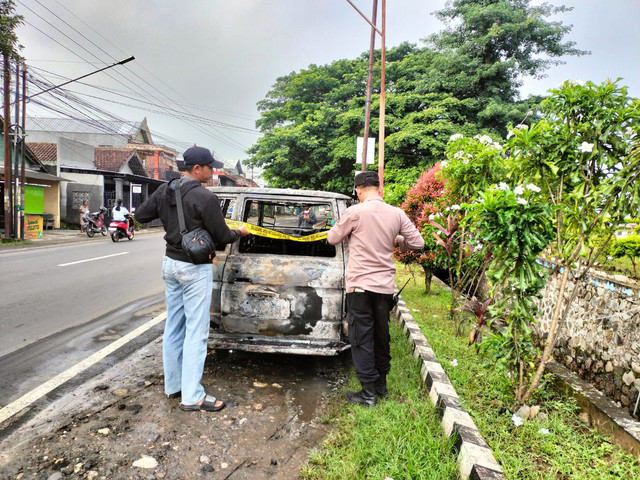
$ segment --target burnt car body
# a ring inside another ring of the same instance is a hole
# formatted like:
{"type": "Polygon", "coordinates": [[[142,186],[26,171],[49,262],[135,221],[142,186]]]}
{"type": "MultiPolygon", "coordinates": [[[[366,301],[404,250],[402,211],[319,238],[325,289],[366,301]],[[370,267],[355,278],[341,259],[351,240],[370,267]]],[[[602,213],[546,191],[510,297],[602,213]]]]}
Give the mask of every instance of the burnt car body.
{"type": "Polygon", "coordinates": [[[335,355],[349,347],[345,327],[343,323],[345,294],[344,273],[349,250],[345,244],[331,245],[325,239],[315,239],[328,230],[350,204],[350,197],[328,192],[263,188],[207,187],[220,198],[223,215],[232,221],[245,222],[254,233],[217,251],[213,264],[214,279],[209,346],[215,349],[235,349],[264,352],[316,355],[335,355]],[[300,219],[306,205],[312,210],[316,221],[311,227],[300,219]]]}

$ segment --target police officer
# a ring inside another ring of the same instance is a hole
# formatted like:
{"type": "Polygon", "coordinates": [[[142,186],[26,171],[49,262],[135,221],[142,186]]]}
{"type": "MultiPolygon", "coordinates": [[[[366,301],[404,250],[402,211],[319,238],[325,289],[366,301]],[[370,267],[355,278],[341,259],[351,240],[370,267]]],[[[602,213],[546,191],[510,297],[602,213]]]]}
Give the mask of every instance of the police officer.
{"type": "Polygon", "coordinates": [[[389,311],[395,289],[395,268],[392,251],[396,245],[402,250],[418,250],[424,247],[424,239],[405,213],[399,208],[386,204],[380,195],[378,173],[367,170],[356,175],[354,184],[359,203],[348,208],[328,233],[328,242],[335,245],[349,238],[349,258],[345,276],[348,330],[354,367],[362,388],[360,392],[347,392],[346,397],[349,402],[370,407],[376,405],[377,397],[388,397],[386,377],[390,369],[389,311]]]}

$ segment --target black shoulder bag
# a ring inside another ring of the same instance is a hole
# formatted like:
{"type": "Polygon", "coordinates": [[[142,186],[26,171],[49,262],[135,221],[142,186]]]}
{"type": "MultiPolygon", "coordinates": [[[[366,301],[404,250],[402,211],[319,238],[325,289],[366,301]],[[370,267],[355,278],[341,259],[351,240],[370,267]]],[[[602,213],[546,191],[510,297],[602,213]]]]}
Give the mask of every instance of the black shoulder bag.
{"type": "Polygon", "coordinates": [[[215,245],[211,236],[206,229],[199,227],[193,230],[187,232],[184,217],[181,192],[179,183],[175,191],[180,233],[182,236],[182,248],[193,264],[203,264],[210,263],[215,255],[215,245]]]}

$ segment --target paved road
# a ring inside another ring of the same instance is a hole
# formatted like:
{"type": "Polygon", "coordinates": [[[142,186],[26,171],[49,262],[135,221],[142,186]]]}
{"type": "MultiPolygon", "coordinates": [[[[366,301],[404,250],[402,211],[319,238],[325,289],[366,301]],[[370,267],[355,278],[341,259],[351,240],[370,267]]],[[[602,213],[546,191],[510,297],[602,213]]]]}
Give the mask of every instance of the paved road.
{"type": "MultiPolygon", "coordinates": [[[[27,248],[0,252],[0,354],[0,406],[5,404],[73,364],[87,357],[110,341],[124,335],[164,309],[164,287],[160,275],[160,263],[164,248],[162,234],[138,235],[134,240],[114,243],[107,237],[98,237],[86,241],[56,246],[27,248]]],[[[159,334],[158,329],[149,333],[159,334]]]]}

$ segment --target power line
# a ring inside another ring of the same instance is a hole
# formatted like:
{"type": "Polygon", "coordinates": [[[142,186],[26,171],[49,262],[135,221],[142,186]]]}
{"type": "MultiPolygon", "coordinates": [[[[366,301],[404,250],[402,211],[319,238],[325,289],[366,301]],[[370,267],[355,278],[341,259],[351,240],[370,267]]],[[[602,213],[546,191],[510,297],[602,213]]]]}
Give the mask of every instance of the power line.
{"type": "MultiPolygon", "coordinates": [[[[173,117],[183,121],[194,128],[217,139],[221,142],[234,148],[246,150],[246,147],[229,137],[212,126],[208,129],[203,128],[200,124],[196,123],[192,120],[193,115],[182,107],[185,116],[179,117],[173,117]]],[[[19,2],[26,8],[44,21],[48,25],[63,35],[72,42],[94,57],[99,60],[97,56],[81,45],[73,39],[22,2],[19,2]]],[[[79,58],[90,64],[86,59],[63,44],[28,21],[25,21],[25,23],[61,46],[79,58]]],[[[146,90],[119,72],[116,72],[125,80],[140,90],[136,92],[139,96],[141,91],[150,94],[146,90]]],[[[145,83],[168,99],[169,97],[141,77],[138,77],[145,83]]],[[[152,95],[150,96],[159,103],[161,108],[169,108],[156,97],[152,95]]],[[[70,27],[86,39],[87,37],[79,32],[76,28],[70,27]]],[[[91,41],[90,42],[102,51],[106,53],[106,51],[91,41]]],[[[134,73],[129,68],[125,67],[130,73],[134,73]]],[[[110,78],[115,81],[112,75],[106,75],[110,78]]],[[[61,17],[54,15],[59,19],[61,17]]],[[[70,25],[63,21],[66,25],[70,25]]],[[[179,105],[177,102],[173,102],[179,105]]]]}

